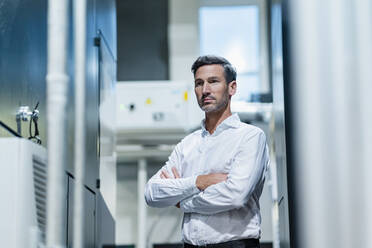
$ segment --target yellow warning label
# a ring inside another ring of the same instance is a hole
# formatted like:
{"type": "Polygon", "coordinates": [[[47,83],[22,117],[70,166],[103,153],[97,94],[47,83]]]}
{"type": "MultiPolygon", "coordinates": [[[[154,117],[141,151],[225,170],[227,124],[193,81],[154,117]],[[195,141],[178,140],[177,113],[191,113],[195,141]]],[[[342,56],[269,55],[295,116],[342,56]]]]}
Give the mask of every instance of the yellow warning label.
{"type": "Polygon", "coordinates": [[[184,100],[187,101],[188,99],[188,92],[186,90],[184,93],[184,100]]]}
{"type": "Polygon", "coordinates": [[[151,98],[147,98],[146,100],[146,104],[150,105],[151,103],[152,105],[152,101],[151,98]]]}

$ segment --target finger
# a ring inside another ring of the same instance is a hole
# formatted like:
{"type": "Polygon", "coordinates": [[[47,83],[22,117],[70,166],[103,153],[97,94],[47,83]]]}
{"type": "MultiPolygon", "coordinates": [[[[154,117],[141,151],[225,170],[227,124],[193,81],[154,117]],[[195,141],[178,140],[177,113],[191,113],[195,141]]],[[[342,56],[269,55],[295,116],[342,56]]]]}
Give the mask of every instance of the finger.
{"type": "Polygon", "coordinates": [[[162,171],[163,174],[165,178],[170,178],[170,176],[166,171],[162,171]]]}
{"type": "Polygon", "coordinates": [[[176,178],[180,178],[180,176],[176,168],[174,167],[172,167],[172,171],[175,177],[176,178]]]}
{"type": "Polygon", "coordinates": [[[165,173],[163,172],[165,171],[162,171],[160,176],[161,176],[162,179],[166,179],[167,177],[165,173]]]}

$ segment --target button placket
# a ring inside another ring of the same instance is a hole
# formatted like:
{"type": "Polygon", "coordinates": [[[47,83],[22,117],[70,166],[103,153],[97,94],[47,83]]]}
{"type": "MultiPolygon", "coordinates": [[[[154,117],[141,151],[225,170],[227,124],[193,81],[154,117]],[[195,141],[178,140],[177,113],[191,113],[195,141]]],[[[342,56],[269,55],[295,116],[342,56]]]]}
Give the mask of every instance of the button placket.
{"type": "Polygon", "coordinates": [[[205,169],[206,171],[205,164],[206,158],[205,154],[207,150],[208,147],[209,135],[208,133],[203,136],[202,135],[201,145],[200,143],[199,149],[200,155],[201,157],[199,161],[198,172],[199,175],[204,173],[205,169]]]}

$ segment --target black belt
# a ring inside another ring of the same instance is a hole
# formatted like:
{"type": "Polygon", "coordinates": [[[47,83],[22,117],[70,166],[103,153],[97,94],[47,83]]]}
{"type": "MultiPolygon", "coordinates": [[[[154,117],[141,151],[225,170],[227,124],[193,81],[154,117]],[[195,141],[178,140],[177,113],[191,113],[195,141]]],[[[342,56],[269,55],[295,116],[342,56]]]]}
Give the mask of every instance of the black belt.
{"type": "Polygon", "coordinates": [[[208,244],[200,246],[197,246],[186,243],[184,243],[184,248],[259,248],[259,240],[257,239],[244,239],[240,240],[237,240],[229,241],[221,243],[213,244],[208,244]]]}

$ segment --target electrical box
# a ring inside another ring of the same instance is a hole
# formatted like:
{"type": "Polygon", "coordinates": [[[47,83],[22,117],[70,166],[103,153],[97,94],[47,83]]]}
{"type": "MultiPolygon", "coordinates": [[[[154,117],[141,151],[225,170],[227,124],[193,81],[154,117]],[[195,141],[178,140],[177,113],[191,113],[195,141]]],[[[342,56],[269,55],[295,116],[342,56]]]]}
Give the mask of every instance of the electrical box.
{"type": "Polygon", "coordinates": [[[2,179],[0,189],[0,194],[3,200],[0,205],[0,243],[2,247],[15,247],[19,248],[34,247],[45,238],[46,216],[47,173],[47,153],[45,148],[28,140],[20,138],[0,138],[0,159],[2,179]]]}
{"type": "Polygon", "coordinates": [[[157,134],[167,135],[172,134],[183,134],[200,127],[200,121],[204,118],[204,114],[199,107],[195,96],[192,83],[188,82],[160,81],[131,81],[129,82],[118,82],[116,86],[117,92],[117,102],[116,113],[118,138],[125,136],[146,134],[148,139],[151,139],[152,135],[157,134]]]}

